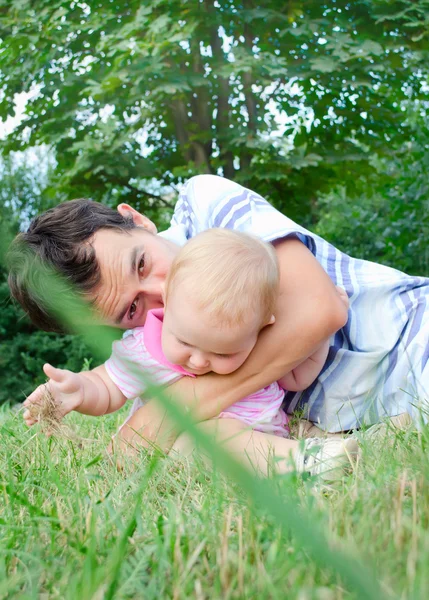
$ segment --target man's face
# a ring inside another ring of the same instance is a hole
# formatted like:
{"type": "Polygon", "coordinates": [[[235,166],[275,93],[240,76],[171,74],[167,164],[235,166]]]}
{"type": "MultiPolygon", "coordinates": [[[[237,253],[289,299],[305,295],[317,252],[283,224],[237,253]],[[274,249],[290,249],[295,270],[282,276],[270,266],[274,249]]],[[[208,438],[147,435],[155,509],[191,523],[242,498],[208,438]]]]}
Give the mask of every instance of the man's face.
{"type": "Polygon", "coordinates": [[[122,233],[106,229],[99,230],[94,236],[92,243],[101,271],[101,282],[94,292],[95,305],[108,323],[126,329],[144,325],[147,311],[156,308],[163,307],[163,286],[166,276],[175,256],[180,248],[175,244],[149,231],[141,225],[130,231],[122,233]]]}

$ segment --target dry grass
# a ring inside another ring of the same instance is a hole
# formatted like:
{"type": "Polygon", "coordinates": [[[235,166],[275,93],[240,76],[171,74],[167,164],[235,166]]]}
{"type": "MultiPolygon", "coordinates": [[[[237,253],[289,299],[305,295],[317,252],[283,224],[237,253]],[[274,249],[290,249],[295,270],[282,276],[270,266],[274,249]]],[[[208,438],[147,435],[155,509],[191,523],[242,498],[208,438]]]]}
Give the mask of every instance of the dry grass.
{"type": "Polygon", "coordinates": [[[39,424],[40,432],[48,436],[53,436],[66,439],[78,439],[76,432],[68,423],[64,422],[59,405],[55,400],[49,388],[49,384],[45,384],[44,389],[44,393],[41,399],[38,403],[32,403],[27,409],[30,413],[31,417],[39,424]]]}

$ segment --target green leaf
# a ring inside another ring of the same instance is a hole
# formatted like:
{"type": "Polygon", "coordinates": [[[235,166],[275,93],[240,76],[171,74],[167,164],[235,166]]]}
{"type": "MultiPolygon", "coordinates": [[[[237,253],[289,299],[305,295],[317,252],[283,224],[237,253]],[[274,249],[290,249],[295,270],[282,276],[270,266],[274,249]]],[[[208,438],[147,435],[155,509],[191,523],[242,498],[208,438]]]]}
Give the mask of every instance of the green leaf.
{"type": "Polygon", "coordinates": [[[338,62],[333,59],[328,57],[319,57],[311,60],[310,63],[313,70],[318,71],[325,73],[330,73],[336,70],[338,66],[338,62]]]}

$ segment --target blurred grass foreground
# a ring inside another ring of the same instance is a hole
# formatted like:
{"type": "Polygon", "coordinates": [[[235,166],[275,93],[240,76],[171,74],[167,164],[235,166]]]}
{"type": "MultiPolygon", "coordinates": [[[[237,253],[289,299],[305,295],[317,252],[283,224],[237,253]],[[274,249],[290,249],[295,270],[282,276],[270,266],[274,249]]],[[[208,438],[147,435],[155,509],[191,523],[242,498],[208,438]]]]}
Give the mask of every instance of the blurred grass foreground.
{"type": "Polygon", "coordinates": [[[389,444],[363,445],[363,460],[359,469],[335,492],[325,495],[314,491],[312,481],[298,482],[293,475],[272,480],[270,488],[287,512],[291,499],[316,530],[325,532],[330,549],[336,552],[347,549],[347,556],[361,556],[380,580],[381,590],[377,595],[346,585],[333,563],[329,569],[307,551],[313,542],[311,536],[305,549],[298,537],[259,504],[255,510],[241,487],[220,475],[219,471],[159,457],[156,453],[142,454],[137,461],[128,461],[120,472],[102,451],[124,415],[115,413],[104,418],[82,418],[76,414],[70,419],[80,434],[76,440],[48,438],[24,427],[20,414],[6,409],[0,413],[0,470],[2,497],[0,505],[0,598],[59,598],[63,599],[128,598],[295,598],[299,599],[382,598],[429,598],[428,558],[429,470],[427,458],[428,432],[391,434],[389,444]]]}

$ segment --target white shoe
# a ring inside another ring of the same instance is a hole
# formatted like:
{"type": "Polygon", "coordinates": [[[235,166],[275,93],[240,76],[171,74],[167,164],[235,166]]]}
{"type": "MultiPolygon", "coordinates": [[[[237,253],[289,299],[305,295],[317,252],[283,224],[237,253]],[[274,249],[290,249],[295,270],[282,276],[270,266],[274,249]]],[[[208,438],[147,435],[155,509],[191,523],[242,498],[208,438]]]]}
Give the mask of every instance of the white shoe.
{"type": "Polygon", "coordinates": [[[340,480],[346,472],[351,470],[356,460],[359,447],[356,439],[349,437],[344,439],[320,438],[311,438],[303,440],[303,447],[301,446],[296,455],[295,459],[296,471],[303,473],[308,473],[311,475],[317,475],[325,482],[332,482],[340,480]]]}

